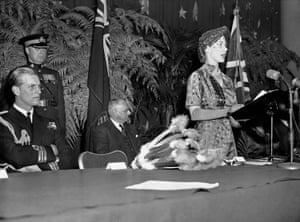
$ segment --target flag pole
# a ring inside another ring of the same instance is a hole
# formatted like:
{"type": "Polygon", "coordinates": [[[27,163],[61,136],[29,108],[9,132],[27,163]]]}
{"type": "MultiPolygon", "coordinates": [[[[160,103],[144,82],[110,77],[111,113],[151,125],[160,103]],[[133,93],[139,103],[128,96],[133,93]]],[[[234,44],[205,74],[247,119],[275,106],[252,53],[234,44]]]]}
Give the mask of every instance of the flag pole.
{"type": "Polygon", "coordinates": [[[90,59],[88,76],[87,85],[89,89],[88,107],[85,133],[85,138],[84,145],[86,151],[93,151],[92,134],[92,128],[108,119],[107,110],[108,104],[110,97],[110,81],[109,76],[110,72],[109,61],[110,48],[109,31],[109,18],[109,10],[108,6],[110,2],[109,0],[97,0],[97,8],[96,12],[93,36],[90,59]]]}
{"type": "Polygon", "coordinates": [[[226,65],[227,70],[226,74],[231,77],[236,91],[237,99],[237,103],[243,104],[251,99],[250,96],[250,89],[247,75],[244,69],[245,65],[241,43],[242,39],[239,24],[239,10],[238,1],[236,1],[235,7],[233,11],[234,18],[233,19],[230,37],[228,53],[226,65]]]}
{"type": "MultiPolygon", "coordinates": [[[[236,42],[236,48],[237,56],[238,66],[236,67],[235,76],[235,82],[239,74],[239,79],[243,79],[241,65],[241,56],[240,41],[239,37],[242,35],[240,35],[239,22],[239,11],[238,0],[236,0],[236,5],[234,11],[234,15],[236,18],[236,26],[238,27],[235,34],[236,36],[237,41],[236,42]]],[[[242,89],[241,94],[241,101],[244,101],[245,99],[244,91],[242,89]]],[[[240,87],[244,87],[243,82],[241,82],[242,86],[240,87]]]]}

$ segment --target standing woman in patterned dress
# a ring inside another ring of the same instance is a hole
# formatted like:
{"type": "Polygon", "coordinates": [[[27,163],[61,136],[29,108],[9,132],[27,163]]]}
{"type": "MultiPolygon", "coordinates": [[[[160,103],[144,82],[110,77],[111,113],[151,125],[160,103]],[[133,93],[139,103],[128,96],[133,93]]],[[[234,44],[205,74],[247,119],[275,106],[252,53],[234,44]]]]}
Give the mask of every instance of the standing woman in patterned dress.
{"type": "Polygon", "coordinates": [[[222,165],[224,160],[233,158],[236,154],[236,148],[233,134],[232,127],[238,127],[240,124],[229,115],[241,107],[241,104],[237,104],[235,90],[231,79],[222,72],[219,67],[219,63],[223,63],[225,61],[227,50],[226,39],[226,35],[228,35],[228,28],[225,26],[219,28],[207,31],[199,38],[198,53],[201,62],[205,62],[202,66],[191,74],[188,80],[187,86],[186,107],[189,110],[192,121],[196,121],[196,127],[200,134],[199,141],[199,147],[206,151],[208,157],[213,157],[213,160],[210,159],[213,168],[214,167],[222,165]]]}

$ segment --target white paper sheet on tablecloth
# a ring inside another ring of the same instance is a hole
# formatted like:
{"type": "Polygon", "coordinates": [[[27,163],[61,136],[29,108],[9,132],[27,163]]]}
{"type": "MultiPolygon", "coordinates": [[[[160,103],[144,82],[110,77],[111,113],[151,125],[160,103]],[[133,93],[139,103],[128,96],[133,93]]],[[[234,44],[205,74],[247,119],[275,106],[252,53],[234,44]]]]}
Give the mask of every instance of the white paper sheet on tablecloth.
{"type": "Polygon", "coordinates": [[[173,181],[169,181],[153,180],[149,180],[144,182],[132,185],[125,187],[126,189],[141,190],[160,190],[164,191],[173,190],[178,190],[197,189],[211,189],[215,188],[219,186],[219,183],[215,183],[197,182],[191,182],[173,181]]]}
{"type": "Polygon", "coordinates": [[[5,169],[0,169],[0,179],[7,179],[8,177],[8,175],[5,169]]]}

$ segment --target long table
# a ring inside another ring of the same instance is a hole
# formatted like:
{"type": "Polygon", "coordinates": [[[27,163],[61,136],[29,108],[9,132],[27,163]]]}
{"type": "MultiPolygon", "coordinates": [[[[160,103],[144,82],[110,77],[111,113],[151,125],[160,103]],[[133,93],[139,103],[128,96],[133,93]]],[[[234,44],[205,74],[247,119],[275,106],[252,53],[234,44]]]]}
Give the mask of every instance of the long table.
{"type": "Polygon", "coordinates": [[[300,222],[300,170],[292,171],[282,169],[273,164],[272,166],[229,166],[201,171],[155,170],[151,171],[139,170],[125,170],[109,171],[102,169],[72,170],[53,172],[31,173],[18,173],[10,174],[8,179],[0,180],[0,220],[8,221],[29,222],[58,222],[62,221],[83,222],[93,221],[98,222],[211,222],[223,221],[250,222],[284,221],[293,222],[300,222]],[[156,191],[126,190],[126,186],[142,182],[147,180],[195,181],[215,183],[219,181],[220,187],[210,190],[156,191]]]}

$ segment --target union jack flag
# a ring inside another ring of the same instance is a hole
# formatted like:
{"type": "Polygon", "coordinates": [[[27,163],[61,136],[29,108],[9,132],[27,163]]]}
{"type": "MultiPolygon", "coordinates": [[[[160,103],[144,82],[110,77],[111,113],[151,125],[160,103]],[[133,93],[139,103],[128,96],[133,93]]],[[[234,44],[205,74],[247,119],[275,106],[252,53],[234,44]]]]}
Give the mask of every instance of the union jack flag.
{"type": "Polygon", "coordinates": [[[243,54],[241,44],[242,40],[240,31],[239,22],[239,10],[237,6],[234,10],[234,17],[231,32],[229,48],[228,56],[226,65],[227,71],[227,75],[233,78],[234,84],[236,90],[237,98],[238,103],[243,104],[251,99],[250,94],[250,89],[247,74],[244,70],[245,66],[245,61],[243,57],[243,54]]]}
{"type": "Polygon", "coordinates": [[[89,98],[87,116],[86,128],[85,145],[85,149],[88,150],[93,151],[90,140],[90,127],[100,122],[104,122],[108,118],[107,111],[108,104],[110,97],[110,80],[109,82],[110,66],[109,64],[110,50],[109,25],[108,14],[107,0],[97,0],[97,8],[95,20],[95,25],[92,44],[90,59],[88,78],[87,84],[89,89],[89,98]]]}

